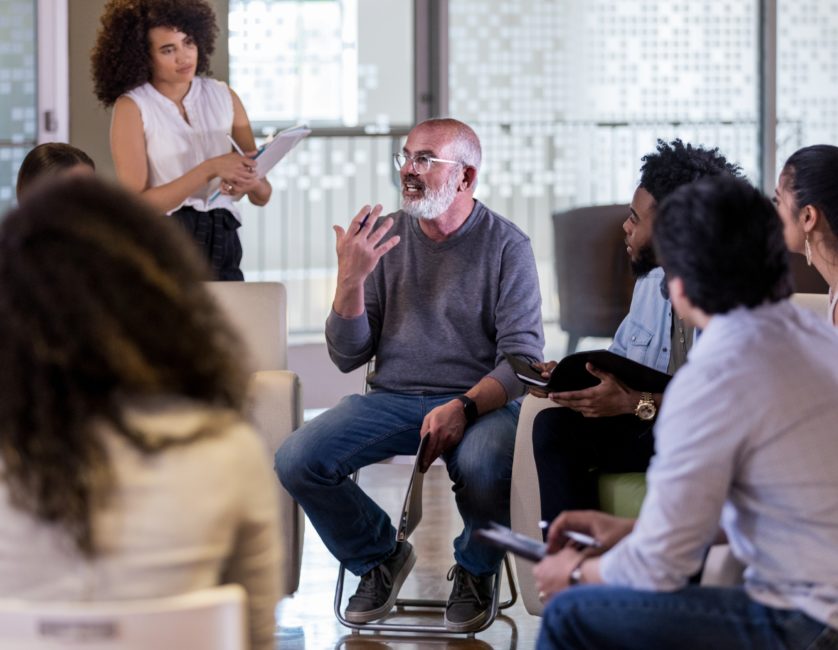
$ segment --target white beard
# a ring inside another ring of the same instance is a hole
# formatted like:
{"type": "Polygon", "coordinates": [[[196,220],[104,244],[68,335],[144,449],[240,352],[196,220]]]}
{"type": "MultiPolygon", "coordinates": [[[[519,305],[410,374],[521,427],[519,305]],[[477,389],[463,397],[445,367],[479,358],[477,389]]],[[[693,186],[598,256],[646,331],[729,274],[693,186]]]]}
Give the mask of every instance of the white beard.
{"type": "Polygon", "coordinates": [[[446,184],[437,190],[431,190],[424,186],[424,195],[420,198],[411,198],[403,197],[402,208],[408,215],[425,220],[434,220],[444,213],[453,202],[456,196],[459,179],[457,174],[452,173],[446,184]]]}

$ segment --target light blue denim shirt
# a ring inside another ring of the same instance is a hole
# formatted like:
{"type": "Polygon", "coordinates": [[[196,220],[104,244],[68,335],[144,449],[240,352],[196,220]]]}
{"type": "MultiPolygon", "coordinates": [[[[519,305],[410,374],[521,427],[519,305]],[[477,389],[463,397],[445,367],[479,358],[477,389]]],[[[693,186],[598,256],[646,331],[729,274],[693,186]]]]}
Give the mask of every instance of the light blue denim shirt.
{"type": "Polygon", "coordinates": [[[661,267],[657,267],[636,280],[629,312],[619,327],[609,349],[615,353],[662,372],[667,372],[670,356],[672,317],[672,303],[661,294],[661,283],[665,275],[661,267]]]}

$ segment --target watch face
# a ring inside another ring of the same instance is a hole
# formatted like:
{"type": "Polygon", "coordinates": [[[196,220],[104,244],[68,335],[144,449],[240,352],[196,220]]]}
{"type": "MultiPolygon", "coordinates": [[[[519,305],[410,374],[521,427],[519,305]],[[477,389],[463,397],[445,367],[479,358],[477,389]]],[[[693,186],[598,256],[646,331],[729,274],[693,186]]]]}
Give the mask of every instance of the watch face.
{"type": "Polygon", "coordinates": [[[656,414],[656,408],[653,402],[642,402],[638,404],[635,412],[636,416],[642,420],[650,420],[654,418],[656,414]]]}

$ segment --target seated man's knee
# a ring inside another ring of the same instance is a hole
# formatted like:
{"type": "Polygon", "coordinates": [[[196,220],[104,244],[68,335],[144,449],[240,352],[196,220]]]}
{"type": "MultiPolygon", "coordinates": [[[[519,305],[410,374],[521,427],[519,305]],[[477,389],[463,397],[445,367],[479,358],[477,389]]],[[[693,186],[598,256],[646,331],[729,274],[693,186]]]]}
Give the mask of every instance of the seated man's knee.
{"type": "Polygon", "coordinates": [[[276,451],[274,461],[274,469],[282,485],[293,495],[297,489],[304,487],[305,477],[309,470],[310,460],[308,452],[311,448],[301,441],[303,430],[298,428],[276,451]]]}
{"type": "Polygon", "coordinates": [[[504,493],[508,495],[514,449],[514,431],[509,435],[487,435],[478,440],[473,440],[459,449],[455,459],[456,469],[451,478],[463,486],[476,499],[494,500],[504,493]]]}

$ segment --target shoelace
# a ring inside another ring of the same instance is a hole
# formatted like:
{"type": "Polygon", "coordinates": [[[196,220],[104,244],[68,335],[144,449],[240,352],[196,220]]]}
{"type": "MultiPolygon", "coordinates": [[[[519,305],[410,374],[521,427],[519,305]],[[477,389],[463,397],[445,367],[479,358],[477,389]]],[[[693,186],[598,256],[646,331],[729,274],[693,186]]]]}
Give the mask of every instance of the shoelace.
{"type": "Polygon", "coordinates": [[[475,578],[460,566],[456,564],[452,566],[447,575],[447,581],[455,581],[449,603],[459,603],[475,601],[481,605],[483,604],[483,600],[480,596],[475,585],[475,578]]]}
{"type": "Polygon", "coordinates": [[[393,584],[392,575],[389,569],[382,564],[372,569],[363,576],[353,597],[367,598],[375,601],[375,597],[379,595],[380,590],[376,586],[380,582],[386,592],[389,592],[393,584]]]}

